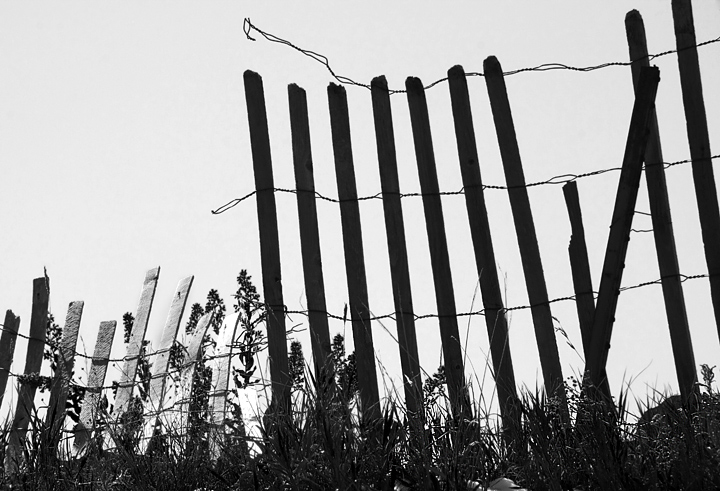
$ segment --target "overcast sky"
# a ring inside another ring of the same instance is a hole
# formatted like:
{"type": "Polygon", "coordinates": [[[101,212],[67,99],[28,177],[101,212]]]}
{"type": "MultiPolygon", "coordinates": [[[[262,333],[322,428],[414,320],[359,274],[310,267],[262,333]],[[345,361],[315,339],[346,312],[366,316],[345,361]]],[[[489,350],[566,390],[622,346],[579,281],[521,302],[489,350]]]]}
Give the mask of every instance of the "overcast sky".
{"type": "MultiPolygon", "coordinates": [[[[467,72],[481,71],[484,58],[495,54],[506,71],[551,62],[585,66],[629,59],[623,19],[630,8],[637,8],[644,17],[651,54],[676,48],[669,0],[591,2],[304,2],[0,2],[0,235],[0,308],[21,315],[21,333],[28,333],[33,280],[47,270],[51,280],[51,311],[62,325],[69,301],[85,300],[81,333],[86,352],[91,353],[99,323],[136,310],[145,271],[162,266],[148,337],[157,343],[174,290],[181,278],[196,275],[189,302],[203,302],[209,288],[217,288],[230,306],[238,271],[245,267],[261,287],[256,209],[253,197],[220,216],[209,211],[254,189],[242,74],[247,68],[263,75],[277,187],[294,188],[286,85],[296,83],[307,90],[317,191],[337,197],[326,95],[331,76],[323,66],[288,47],[243,35],[243,18],[248,17],[260,28],[327,57],[335,72],[365,83],[384,73],[391,88],[403,88],[406,76],[418,76],[426,84],[445,76],[448,68],[461,63],[467,72]]],[[[620,166],[634,98],[629,67],[611,67],[591,72],[555,71],[522,73],[506,78],[527,182],[620,166]]],[[[621,294],[607,369],[613,391],[632,379],[631,391],[643,400],[649,388],[678,391],[660,286],[651,286],[621,294]]],[[[570,228],[560,185],[535,187],[529,191],[550,298],[573,295],[567,250],[570,228]]],[[[707,273],[689,164],[668,168],[667,177],[682,272],[687,275],[707,273]]],[[[457,307],[460,312],[482,309],[463,196],[443,197],[457,307]]],[[[528,299],[506,190],[485,191],[506,306],[527,305],[528,299]]],[[[594,284],[597,290],[619,172],[578,180],[594,284]]],[[[381,201],[361,203],[371,311],[379,316],[393,311],[381,201]]],[[[689,158],[675,54],[653,60],[662,74],[656,105],[666,162],[689,158]]],[[[372,195],[380,190],[369,90],[347,86],[359,195],[372,195]]],[[[421,199],[408,198],[403,201],[416,313],[436,313],[421,199]]],[[[305,308],[295,195],[277,194],[285,302],[291,311],[305,308]]],[[[447,83],[442,83],[427,92],[441,190],[461,189],[447,83]]],[[[338,204],[318,202],[329,311],[341,315],[347,301],[338,204]]],[[[684,283],[696,362],[716,364],[720,350],[706,279],[684,283]]],[[[487,184],[505,184],[484,78],[469,78],[483,180],[487,184]]],[[[542,380],[530,314],[528,309],[510,314],[510,339],[517,381],[533,389],[542,380]]],[[[701,47],[700,58],[713,153],[720,153],[720,45],[701,47]]],[[[392,98],[402,192],[419,192],[406,97],[399,93],[392,98]]],[[[486,396],[491,397],[485,322],[478,317],[459,319],[468,354],[467,378],[485,382],[486,396]]],[[[654,280],[660,277],[651,233],[632,234],[623,286],[654,280]]],[[[399,362],[393,322],[374,323],[377,354],[388,384],[398,383],[399,362]]],[[[432,374],[441,362],[437,321],[418,322],[422,367],[432,374]]],[[[720,36],[720,1],[694,3],[697,40],[704,41],[720,36]]],[[[562,301],[551,309],[579,353],[583,353],[574,303],[562,301]]],[[[582,372],[582,357],[558,337],[565,377],[582,372]]],[[[19,341],[13,371],[23,370],[25,344],[19,341]]],[[[650,211],[643,181],[636,209],[650,211]]],[[[651,229],[650,217],[636,215],[634,229],[651,229]]],[[[114,355],[122,356],[122,328],[118,328],[114,355]]],[[[342,322],[331,322],[332,333],[345,331],[342,322]]],[[[294,315],[288,325],[305,324],[306,318],[294,315]]],[[[311,352],[307,335],[301,334],[307,356],[311,352]]]]}

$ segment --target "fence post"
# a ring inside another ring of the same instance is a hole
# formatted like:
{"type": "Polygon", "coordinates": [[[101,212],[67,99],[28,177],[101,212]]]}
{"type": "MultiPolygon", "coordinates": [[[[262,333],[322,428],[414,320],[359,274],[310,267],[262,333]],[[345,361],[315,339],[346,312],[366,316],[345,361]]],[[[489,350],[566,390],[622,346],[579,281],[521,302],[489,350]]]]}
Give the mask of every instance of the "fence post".
{"type": "Polygon", "coordinates": [[[160,266],[150,270],[146,273],[139,304],[127,349],[126,357],[116,395],[114,411],[115,418],[118,422],[122,416],[128,409],[131,401],[140,354],[142,350],[144,340],[160,273],[160,266]]]}
{"type": "Polygon", "coordinates": [[[94,349],[92,361],[88,376],[86,392],[82,404],[79,423],[75,427],[74,431],[75,435],[74,446],[75,452],[79,453],[89,441],[91,432],[95,430],[101,396],[114,336],[116,328],[116,321],[102,321],[100,325],[94,349]]]}
{"type": "Polygon", "coordinates": [[[456,415],[470,415],[470,405],[464,373],[462,347],[460,342],[454,293],[441,200],[439,189],[427,104],[424,88],[420,79],[409,76],[406,80],[407,95],[416,157],[423,202],[438,313],[445,369],[452,408],[456,415]]]}
{"type": "Polygon", "coordinates": [[[306,293],[311,342],[316,378],[322,384],[327,377],[332,378],[332,370],[331,349],[319,237],[310,135],[308,120],[307,103],[305,90],[292,83],[288,88],[288,92],[294,167],[296,186],[304,281],[306,293]]]}
{"type": "Polygon", "coordinates": [[[49,432],[49,436],[53,448],[57,445],[64,422],[67,397],[73,373],[75,355],[80,324],[84,305],[83,301],[70,302],[59,348],[59,359],[56,361],[57,365],[54,378],[53,378],[46,417],[46,428],[49,432]]]}
{"type": "Polygon", "coordinates": [[[5,395],[8,378],[10,374],[10,369],[13,360],[14,352],[20,321],[19,316],[15,316],[12,310],[7,310],[3,326],[2,334],[0,337],[0,405],[1,407],[5,395]]]}
{"type": "MultiPolygon", "coordinates": [[[[39,376],[42,364],[48,318],[49,288],[49,278],[45,276],[33,280],[33,298],[30,331],[29,335],[24,375],[29,376],[39,376]]],[[[36,380],[31,379],[20,382],[15,414],[9,433],[9,437],[5,455],[5,473],[12,474],[17,472],[23,456],[23,449],[25,438],[30,420],[34,407],[34,399],[38,385],[36,380]]]]}
{"type": "Polygon", "coordinates": [[[484,62],[485,78],[502,160],[521,258],[536,336],[546,393],[560,397],[565,411],[567,411],[563,382],[563,377],[548,294],[523,170],[510,106],[501,66],[496,57],[489,57],[484,62]]]}
{"type": "Polygon", "coordinates": [[[459,161],[477,270],[484,307],[484,313],[503,424],[507,431],[510,440],[515,440],[520,429],[520,410],[510,348],[507,321],[501,292],[484,194],[466,77],[463,67],[458,65],[451,68],[448,72],[448,76],[459,161]]]}
{"type": "MultiPolygon", "coordinates": [[[[645,154],[645,172],[656,248],[674,359],[682,400],[692,410],[696,409],[698,393],[697,386],[697,374],[682,286],[670,210],[656,110],[653,110],[649,124],[649,137],[645,154]]],[[[638,11],[634,10],[627,14],[625,21],[631,61],[633,84],[637,89],[640,69],[649,65],[644,24],[641,16],[638,11]]]]}
{"type": "Polygon", "coordinates": [[[708,267],[711,296],[718,332],[720,336],[720,212],[712,162],[709,136],[697,50],[691,0],[672,0],[672,8],[676,40],[679,70],[692,166],[692,171],[705,254],[708,267]]]}
{"type": "Polygon", "coordinates": [[[374,352],[364,257],[359,209],[354,170],[346,93],[344,87],[331,83],[327,88],[337,185],[340,206],[345,264],[357,367],[358,385],[362,408],[362,416],[371,422],[380,419],[379,393],[374,352]]]}
{"type": "Polygon", "coordinates": [[[408,414],[422,415],[423,401],[422,382],[417,343],[415,322],[408,262],[404,222],[402,212],[391,106],[387,83],[384,75],[373,79],[371,83],[372,104],[385,220],[398,338],[406,404],[408,414]]]}
{"type": "Polygon", "coordinates": [[[208,404],[210,420],[210,429],[208,437],[210,449],[210,456],[213,461],[219,458],[224,443],[225,427],[225,418],[231,361],[232,346],[240,319],[240,313],[235,313],[227,317],[218,335],[217,345],[215,349],[215,357],[218,367],[214,370],[208,404]]]}
{"type": "Polygon", "coordinates": [[[273,405],[279,410],[289,412],[291,382],[289,377],[285,323],[285,306],[283,301],[281,267],[271,154],[262,77],[256,73],[248,70],[244,72],[245,92],[255,180],[264,299],[267,306],[267,327],[268,349],[272,386],[273,405]]]}
{"type": "Polygon", "coordinates": [[[171,350],[177,336],[182,316],[187,302],[187,298],[195,276],[190,276],[182,279],[179,283],[171,304],[159,347],[155,354],[155,359],[153,363],[153,375],[150,382],[148,403],[145,414],[149,416],[144,423],[144,434],[148,443],[146,450],[150,451],[157,430],[162,424],[161,418],[165,407],[165,396],[171,350]]]}
{"type": "MultiPolygon", "coordinates": [[[[592,341],[589,357],[586,361],[586,368],[590,373],[591,380],[596,388],[602,388],[602,379],[606,365],[626,254],[641,175],[650,122],[659,80],[659,70],[655,67],[643,67],[640,73],[640,80],[634,104],[614,209],[611,222],[592,331],[592,341]]],[[[610,393],[604,393],[605,398],[610,398],[610,393]]]]}

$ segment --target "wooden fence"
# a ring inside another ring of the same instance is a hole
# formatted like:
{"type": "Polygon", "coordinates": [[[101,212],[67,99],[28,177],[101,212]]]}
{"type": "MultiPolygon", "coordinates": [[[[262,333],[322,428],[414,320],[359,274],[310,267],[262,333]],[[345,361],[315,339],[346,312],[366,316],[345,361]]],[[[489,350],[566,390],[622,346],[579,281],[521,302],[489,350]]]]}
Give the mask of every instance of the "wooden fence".
{"type": "MultiPolygon", "coordinates": [[[[595,302],[576,184],[572,181],[563,187],[572,230],[569,253],[587,374],[600,392],[610,396],[605,370],[634,209],[644,166],[666,311],[682,400],[692,409],[697,391],[697,373],[691,342],[672,227],[654,102],[659,80],[658,68],[649,67],[643,23],[639,13],[632,10],[626,18],[632,77],[636,94],[602,272],[595,302]]],[[[461,66],[450,68],[448,78],[458,155],[501,415],[510,436],[519,426],[518,396],[508,340],[508,329],[487,214],[466,75],[461,66]]],[[[495,57],[485,59],[484,71],[529,298],[546,392],[564,398],[563,379],[551,311],[520,154],[501,65],[495,57]]],[[[372,420],[380,417],[380,397],[376,367],[346,93],[343,87],[331,83],[327,90],[340,211],[350,313],[357,364],[361,417],[372,420]]],[[[411,76],[405,83],[423,203],[449,397],[456,416],[467,414],[470,409],[433,143],[424,86],[420,80],[411,76]]],[[[244,77],[256,190],[263,286],[273,402],[276,408],[288,407],[291,384],[289,370],[277,219],[271,155],[262,78],[249,70],[244,77]]],[[[384,76],[371,82],[372,105],[405,400],[409,415],[421,413],[423,393],[396,154],[390,96],[384,76]]],[[[715,315],[720,334],[720,220],[689,0],[674,0],[673,7],[681,80],[695,185],[715,315]]],[[[290,84],[288,90],[303,269],[312,352],[317,377],[328,375],[331,351],[319,235],[306,95],[302,88],[290,84]]],[[[166,412],[170,349],[176,339],[193,276],[179,282],[154,361],[144,433],[150,436],[166,412]]],[[[129,409],[160,270],[156,268],[147,272],[116,395],[113,416],[115,422],[129,409]]],[[[116,321],[100,324],[75,441],[77,449],[86,445],[95,424],[104,387],[116,321]]],[[[52,385],[46,427],[62,427],[84,302],[73,302],[69,306],[60,347],[60,362],[52,385]]],[[[39,374],[45,342],[50,286],[47,276],[34,280],[32,313],[24,375],[39,374]]],[[[30,377],[21,380],[4,463],[9,472],[16,469],[34,406],[37,384],[30,377]]],[[[214,432],[223,432],[231,347],[238,323],[230,317],[219,335],[220,370],[215,371],[210,406],[214,432]]],[[[208,313],[193,332],[179,377],[181,414],[187,414],[187,399],[201,343],[211,321],[208,313]]],[[[8,309],[0,342],[0,399],[5,395],[20,320],[8,309]]]]}

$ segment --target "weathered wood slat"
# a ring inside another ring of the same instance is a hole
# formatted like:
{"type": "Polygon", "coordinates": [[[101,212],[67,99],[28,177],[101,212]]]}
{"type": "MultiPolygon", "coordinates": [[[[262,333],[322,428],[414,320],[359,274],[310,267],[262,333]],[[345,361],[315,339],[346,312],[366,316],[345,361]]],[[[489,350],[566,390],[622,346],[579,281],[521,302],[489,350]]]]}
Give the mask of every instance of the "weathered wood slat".
{"type": "Polygon", "coordinates": [[[180,380],[178,398],[180,402],[179,407],[178,428],[187,434],[188,423],[190,412],[190,399],[192,395],[194,376],[197,369],[197,365],[202,355],[202,346],[203,340],[213,319],[213,313],[210,312],[203,315],[199,320],[191,336],[187,349],[179,379],[180,380]]]}
{"type": "Polygon", "coordinates": [[[546,392],[560,396],[564,401],[563,377],[552,316],[537,238],[530,204],[512,115],[501,65],[495,57],[488,57],[484,63],[484,72],[505,175],[526,284],[546,392]]]}
{"type": "Polygon", "coordinates": [[[174,295],[163,332],[160,344],[152,362],[153,375],[150,381],[148,400],[145,410],[146,418],[144,426],[144,433],[146,437],[152,437],[155,431],[161,426],[165,402],[166,385],[170,360],[170,351],[175,341],[191,287],[195,276],[191,276],[181,280],[174,295]]]}
{"type": "Polygon", "coordinates": [[[114,415],[118,421],[128,409],[132,398],[139,359],[141,353],[159,277],[160,267],[148,270],[144,281],[139,304],[128,345],[124,364],[115,399],[114,415]]]}
{"type": "Polygon", "coordinates": [[[411,289],[404,222],[401,203],[396,151],[391,106],[387,83],[385,76],[373,78],[371,85],[373,112],[383,203],[393,293],[406,406],[408,414],[419,414],[423,407],[422,383],[411,289]]]}
{"type": "Polygon", "coordinates": [[[358,383],[363,417],[374,421],[380,417],[379,396],[370,314],[360,218],[354,169],[346,92],[342,85],[330,84],[327,88],[331,123],[331,129],[341,218],[345,264],[357,367],[358,383]]]}
{"type": "MultiPolygon", "coordinates": [[[[656,110],[653,109],[649,126],[650,133],[645,154],[645,171],[655,243],[657,253],[665,306],[678,381],[682,398],[693,410],[697,404],[697,371],[682,286],[669,203],[656,110]]],[[[639,12],[633,10],[627,14],[625,22],[632,66],[633,85],[638,87],[640,68],[649,66],[647,45],[643,21],[639,12]]]]}
{"type": "Polygon", "coordinates": [[[91,432],[95,430],[102,393],[102,389],[104,384],[113,341],[117,323],[113,321],[102,321],[100,325],[94,349],[92,361],[88,376],[86,392],[82,404],[79,423],[75,427],[74,447],[76,452],[81,451],[89,441],[91,432]]]}
{"type": "Polygon", "coordinates": [[[332,372],[331,349],[318,227],[313,167],[306,95],[304,90],[292,83],[288,89],[294,167],[296,186],[303,269],[312,350],[316,376],[320,381],[322,371],[326,369],[332,372]]]}
{"type": "Polygon", "coordinates": [[[210,430],[208,438],[210,446],[210,456],[215,461],[219,457],[224,444],[225,426],[225,419],[231,363],[232,346],[240,319],[239,314],[235,313],[227,317],[218,335],[217,345],[215,349],[215,359],[217,365],[213,372],[210,397],[208,402],[210,430]]]}
{"type": "MultiPolygon", "coordinates": [[[[49,278],[46,276],[33,280],[33,297],[30,330],[25,365],[24,376],[39,376],[42,363],[48,318],[49,290],[49,278]]],[[[4,463],[6,473],[11,474],[16,473],[23,457],[22,449],[31,416],[34,410],[34,401],[37,388],[37,383],[31,380],[20,382],[15,413],[9,434],[4,463]]]]}
{"type": "Polygon", "coordinates": [[[59,358],[54,378],[52,382],[51,390],[46,417],[46,426],[49,430],[51,439],[58,437],[64,423],[66,403],[74,367],[75,355],[84,302],[80,301],[70,302],[59,348],[59,358]]]}
{"type": "Polygon", "coordinates": [[[6,391],[7,383],[13,359],[15,346],[17,338],[17,333],[19,329],[20,320],[19,316],[15,316],[12,310],[7,310],[2,331],[0,338],[0,405],[2,405],[6,391]]]}
{"type": "Polygon", "coordinates": [[[260,251],[263,280],[263,294],[267,309],[267,323],[268,355],[271,361],[270,366],[273,400],[276,407],[289,409],[291,383],[288,368],[288,354],[285,325],[285,306],[283,300],[279,241],[271,155],[266,110],[262,78],[256,73],[248,70],[244,72],[245,91],[255,180],[260,246],[260,251]]]}
{"type": "Polygon", "coordinates": [[[464,373],[462,349],[458,330],[457,315],[441,199],[439,193],[439,188],[425,92],[421,80],[410,76],[406,81],[407,96],[420,183],[429,245],[435,293],[439,318],[440,330],[449,395],[453,410],[457,414],[469,414],[469,400],[464,373]]]}
{"type": "Polygon", "coordinates": [[[718,333],[720,337],[720,210],[711,157],[712,155],[699,64],[691,0],[672,0],[672,7],[679,69],[690,154],[692,161],[692,172],[699,214],[703,244],[708,268],[711,296],[718,333]]]}
{"type": "Polygon", "coordinates": [[[641,71],[623,161],[600,283],[599,291],[592,331],[592,339],[590,355],[586,362],[586,370],[589,370],[591,379],[595,387],[601,387],[603,375],[607,360],[624,265],[641,176],[648,134],[648,126],[651,120],[659,79],[659,70],[654,67],[643,67],[641,71]]]}
{"type": "Polygon", "coordinates": [[[484,194],[466,77],[463,67],[455,66],[448,71],[449,85],[458,153],[476,265],[484,307],[484,313],[503,424],[507,428],[510,438],[516,437],[520,427],[520,413],[509,341],[509,334],[497,269],[484,194]]]}

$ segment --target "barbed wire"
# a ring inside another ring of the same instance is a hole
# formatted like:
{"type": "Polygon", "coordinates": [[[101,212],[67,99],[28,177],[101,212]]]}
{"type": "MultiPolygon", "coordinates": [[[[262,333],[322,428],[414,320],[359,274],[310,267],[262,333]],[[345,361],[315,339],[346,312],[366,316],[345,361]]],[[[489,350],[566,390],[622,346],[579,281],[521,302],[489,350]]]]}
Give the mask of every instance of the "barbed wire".
{"type": "MultiPolygon", "coordinates": [[[[622,167],[612,167],[579,174],[561,174],[542,180],[514,186],[500,185],[482,185],[480,189],[503,190],[522,188],[529,188],[547,185],[554,185],[565,184],[589,177],[601,175],[609,172],[620,171],[622,167]]],[[[221,214],[233,208],[258,193],[264,191],[270,191],[281,193],[295,194],[309,191],[296,189],[275,187],[252,191],[241,197],[231,200],[210,212],[214,215],[221,214]]],[[[358,202],[377,199],[382,199],[384,192],[348,199],[340,199],[327,196],[316,191],[312,191],[316,198],[325,201],[338,204],[344,202],[358,202]]],[[[456,191],[442,191],[435,193],[412,192],[408,193],[390,193],[401,198],[429,196],[452,196],[465,194],[465,186],[456,191]]],[[[679,165],[693,163],[693,158],[671,162],[661,162],[665,169],[679,165]]],[[[720,154],[709,157],[709,161],[720,158],[720,154]]],[[[643,164],[643,172],[648,165],[657,165],[661,163],[643,164]]]]}
{"type": "MultiPolygon", "coordinates": [[[[323,65],[337,82],[346,85],[361,87],[370,90],[372,85],[359,82],[349,77],[337,74],[330,64],[329,60],[325,55],[306,49],[302,48],[287,40],[262,30],[253,24],[249,18],[245,18],[243,22],[243,30],[248,40],[257,41],[250,34],[255,31],[269,41],[287,46],[323,65]]],[[[629,61],[612,61],[590,66],[580,67],[559,63],[544,63],[536,66],[517,69],[503,72],[503,76],[510,76],[522,73],[533,72],[541,72],[557,70],[565,70],[579,72],[589,72],[611,67],[626,67],[633,64],[629,61]]],[[[673,49],[654,54],[650,54],[643,58],[649,61],[682,51],[693,49],[720,42],[720,36],[713,39],[680,49],[673,49]]],[[[448,77],[443,77],[425,86],[426,91],[448,80],[448,77]]],[[[464,73],[469,77],[484,77],[482,72],[473,71],[464,73]]],[[[405,93],[406,89],[388,89],[389,94],[405,93]]]]}

